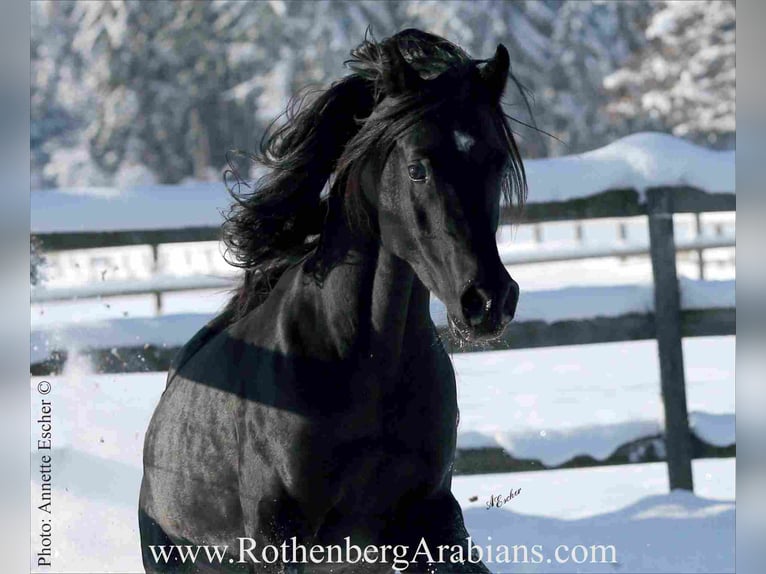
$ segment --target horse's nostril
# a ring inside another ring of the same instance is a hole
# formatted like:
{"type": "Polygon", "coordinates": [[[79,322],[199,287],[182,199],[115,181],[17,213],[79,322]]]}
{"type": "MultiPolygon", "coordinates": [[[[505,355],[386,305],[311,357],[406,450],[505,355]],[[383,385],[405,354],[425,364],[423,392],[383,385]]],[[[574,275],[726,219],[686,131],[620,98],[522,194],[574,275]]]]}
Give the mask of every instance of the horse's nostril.
{"type": "Polygon", "coordinates": [[[514,318],[519,298],[519,286],[515,281],[511,281],[509,292],[502,306],[502,315],[503,321],[507,323],[514,318]]]}
{"type": "Polygon", "coordinates": [[[471,285],[466,289],[461,297],[461,304],[464,320],[471,326],[477,326],[483,322],[491,309],[492,301],[484,290],[476,287],[475,285],[471,285]]]}

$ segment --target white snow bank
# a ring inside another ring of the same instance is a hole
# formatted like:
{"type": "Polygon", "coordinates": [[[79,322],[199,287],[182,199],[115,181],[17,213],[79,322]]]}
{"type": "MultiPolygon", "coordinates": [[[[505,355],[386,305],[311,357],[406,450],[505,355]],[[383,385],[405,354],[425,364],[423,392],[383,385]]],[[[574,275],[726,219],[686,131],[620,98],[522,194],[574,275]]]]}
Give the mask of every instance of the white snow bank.
{"type": "Polygon", "coordinates": [[[695,435],[706,443],[716,446],[722,447],[735,444],[736,440],[736,429],[735,418],[733,414],[716,414],[697,412],[693,412],[689,414],[690,422],[690,427],[695,435]]]}
{"type": "MultiPolygon", "coordinates": [[[[465,523],[474,543],[484,547],[490,545],[525,546],[530,552],[530,562],[510,564],[488,560],[489,569],[496,572],[520,571],[533,573],[578,572],[608,573],[735,572],[735,502],[731,500],[715,500],[703,498],[684,491],[646,495],[611,512],[590,513],[584,517],[572,519],[559,512],[552,516],[540,516],[537,507],[549,508],[559,501],[566,505],[570,499],[585,499],[599,506],[613,497],[623,502],[622,489],[631,490],[629,483],[646,479],[651,472],[666,471],[649,464],[640,467],[619,467],[621,472],[609,475],[609,481],[598,480],[593,484],[594,473],[580,470],[550,478],[550,472],[534,473],[534,477],[522,477],[515,474],[480,476],[484,483],[469,477],[458,477],[453,488],[462,494],[466,482],[472,485],[481,507],[464,508],[465,523]],[[593,545],[601,547],[611,546],[615,563],[561,563],[556,558],[584,560],[593,545]],[[490,494],[503,495],[519,487],[522,491],[502,508],[485,508],[490,494]],[[531,550],[537,544],[541,557],[538,564],[531,561],[531,550]],[[529,515],[516,510],[528,501],[532,507],[529,515]],[[489,491],[485,485],[488,478],[494,479],[498,487],[489,491]],[[582,546],[578,552],[570,553],[575,546],[582,546]]],[[[700,465],[695,465],[695,483],[700,484],[700,465]]],[[[733,460],[724,472],[735,473],[733,460]]],[[[722,483],[719,470],[716,482],[722,483]]],[[[457,498],[462,503],[465,496],[457,498]]]]}
{"type": "MultiPolygon", "coordinates": [[[[212,314],[180,314],[143,318],[122,318],[80,323],[49,323],[33,330],[31,340],[31,361],[35,363],[45,359],[54,350],[95,348],[100,349],[123,346],[149,345],[162,346],[178,346],[183,344],[202,326],[212,318],[212,314]]],[[[568,287],[562,289],[521,292],[516,321],[540,321],[549,322],[604,317],[616,317],[630,313],[648,313],[654,309],[652,284],[568,287]]],[[[682,309],[735,308],[735,282],[690,280],[685,278],[680,280],[682,309]]],[[[431,298],[431,316],[437,325],[446,325],[446,309],[440,301],[431,298]]]]}
{"type": "Polygon", "coordinates": [[[735,193],[735,151],[711,151],[668,134],[646,132],[629,135],[602,148],[580,154],[555,158],[531,159],[524,162],[529,184],[529,201],[535,203],[567,200],[589,196],[611,189],[632,188],[642,192],[651,187],[664,186],[689,186],[710,192],[735,193]]]}
{"type": "Polygon", "coordinates": [[[679,283],[681,302],[681,307],[688,310],[697,309],[722,308],[736,308],[736,284],[735,280],[714,281],[698,280],[683,277],[679,277],[679,283]]]}
{"type": "MultiPolygon", "coordinates": [[[[638,420],[606,425],[590,425],[564,429],[538,430],[500,431],[487,435],[471,430],[459,432],[457,444],[459,449],[469,449],[499,447],[517,459],[538,460],[548,467],[558,466],[580,455],[588,455],[599,461],[604,461],[620,447],[637,440],[662,435],[664,425],[658,420],[638,420]]],[[[703,441],[714,446],[725,447],[735,444],[735,418],[733,414],[716,414],[693,412],[689,414],[691,431],[703,441]]],[[[655,444],[656,449],[664,448],[659,444],[655,444]]],[[[664,449],[657,453],[664,457],[664,449]]]]}
{"type": "Polygon", "coordinates": [[[498,433],[494,437],[500,447],[517,459],[538,459],[546,466],[558,466],[585,452],[595,459],[601,461],[605,460],[620,446],[640,438],[644,438],[659,434],[661,430],[658,421],[633,421],[610,425],[588,426],[572,429],[517,432],[512,430],[498,433]]]}
{"type": "MultiPolygon", "coordinates": [[[[507,493],[511,488],[523,491],[503,508],[519,515],[575,520],[617,511],[638,502],[647,495],[668,493],[669,489],[666,463],[644,463],[627,465],[595,467],[584,469],[566,469],[528,472],[457,476],[453,480],[452,492],[463,508],[485,510],[490,494],[507,493]]],[[[730,501],[735,499],[735,471],[736,459],[702,459],[692,461],[695,494],[704,498],[730,501]]]]}
{"type": "MultiPolygon", "coordinates": [[[[459,448],[499,447],[518,459],[536,459],[548,466],[559,465],[578,455],[587,455],[602,461],[625,443],[661,434],[664,427],[656,341],[635,342],[457,354],[452,356],[458,383],[458,401],[461,413],[458,440],[459,448]]],[[[735,444],[735,336],[691,338],[683,341],[687,401],[692,431],[701,439],[718,447],[735,444]]]]}
{"type": "MultiPolygon", "coordinates": [[[[633,188],[640,192],[652,186],[691,186],[710,192],[735,192],[735,152],[709,150],[670,135],[658,133],[637,133],[618,140],[602,148],[580,154],[555,158],[529,159],[524,162],[529,184],[529,201],[536,203],[582,198],[612,189],[633,188]]],[[[192,182],[176,185],[155,185],[126,188],[67,188],[36,191],[31,194],[31,233],[169,229],[204,226],[218,226],[223,222],[219,212],[230,206],[231,200],[222,182],[192,182]]]]}

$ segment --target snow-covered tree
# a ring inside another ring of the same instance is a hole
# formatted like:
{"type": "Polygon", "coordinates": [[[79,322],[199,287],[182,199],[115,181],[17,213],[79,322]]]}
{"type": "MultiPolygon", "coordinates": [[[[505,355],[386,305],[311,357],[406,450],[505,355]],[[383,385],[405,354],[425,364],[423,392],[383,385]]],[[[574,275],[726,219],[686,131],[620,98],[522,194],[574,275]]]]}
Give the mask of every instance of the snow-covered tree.
{"type": "Polygon", "coordinates": [[[83,62],[72,48],[72,42],[77,32],[77,24],[72,21],[71,14],[75,5],[71,2],[34,2],[30,4],[31,14],[31,34],[30,137],[32,180],[36,186],[59,183],[45,176],[45,166],[50,163],[57,150],[79,146],[79,136],[90,108],[90,95],[88,91],[75,89],[80,82],[83,62]]]}
{"type": "Polygon", "coordinates": [[[549,149],[553,155],[579,152],[603,145],[616,138],[626,134],[621,125],[603,111],[609,102],[609,95],[603,87],[603,79],[626,63],[635,52],[645,46],[644,28],[656,5],[648,2],[566,2],[557,13],[550,41],[551,60],[541,84],[535,86],[539,95],[540,122],[564,143],[551,142],[549,149]]]}
{"type": "Polygon", "coordinates": [[[228,149],[253,149],[266,126],[283,110],[288,98],[303,85],[324,83],[340,73],[349,47],[361,39],[367,25],[377,26],[390,34],[395,27],[385,18],[390,7],[378,2],[235,2],[227,0],[212,2],[186,1],[178,2],[77,2],[74,12],[80,28],[74,44],[79,53],[90,57],[86,85],[99,96],[86,132],[91,154],[100,168],[113,174],[123,162],[146,164],[162,182],[176,182],[190,175],[203,179],[211,166],[223,167],[228,149]]]}
{"type": "Polygon", "coordinates": [[[733,147],[735,127],[735,2],[718,0],[712,1],[664,2],[654,14],[645,30],[646,43],[643,49],[633,55],[629,64],[606,77],[603,84],[612,97],[606,108],[610,114],[625,121],[629,130],[652,129],[671,132],[676,135],[713,147],[733,147]]]}
{"type": "Polygon", "coordinates": [[[394,33],[403,26],[396,14],[403,13],[404,2],[382,2],[378,1],[342,2],[327,0],[293,1],[287,2],[280,0],[267,3],[246,3],[227,0],[220,4],[231,22],[230,43],[231,65],[240,71],[244,81],[230,88],[227,95],[242,101],[250,98],[259,119],[266,124],[283,111],[289,98],[306,86],[325,85],[344,73],[343,61],[347,59],[350,48],[359,43],[369,26],[377,37],[383,37],[394,33]]]}
{"type": "Polygon", "coordinates": [[[74,44],[79,53],[90,56],[86,84],[100,96],[86,132],[91,155],[101,169],[113,174],[123,162],[146,164],[162,182],[174,182],[189,174],[202,172],[211,164],[208,121],[216,121],[211,109],[220,91],[221,79],[226,73],[225,47],[214,32],[217,14],[214,5],[204,2],[77,2],[76,11],[80,29],[74,44]]]}
{"type": "Polygon", "coordinates": [[[506,111],[522,123],[535,123],[567,144],[515,123],[524,156],[531,157],[581,152],[643,128],[669,131],[694,139],[717,138],[719,144],[734,131],[734,7],[730,2],[582,2],[574,0],[539,0],[363,1],[315,0],[244,2],[237,0],[193,1],[79,0],[32,3],[32,146],[34,171],[44,183],[57,185],[112,184],[218,177],[231,149],[255,150],[266,127],[284,108],[289,98],[307,86],[325,86],[344,73],[343,62],[370,26],[378,40],[411,26],[445,36],[478,58],[489,58],[500,41],[509,48],[513,73],[530,95],[534,122],[516,85],[510,84],[506,93],[506,111]]]}

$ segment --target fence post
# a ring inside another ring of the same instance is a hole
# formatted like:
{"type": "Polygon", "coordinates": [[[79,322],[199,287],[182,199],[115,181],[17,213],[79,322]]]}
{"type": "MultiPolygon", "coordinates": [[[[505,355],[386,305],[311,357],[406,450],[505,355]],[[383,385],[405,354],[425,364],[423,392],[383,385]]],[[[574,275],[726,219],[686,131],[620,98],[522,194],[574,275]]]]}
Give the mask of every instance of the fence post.
{"type": "Polygon", "coordinates": [[[680,296],[676,265],[676,255],[674,237],[672,200],[671,190],[656,188],[647,192],[647,201],[651,258],[654,282],[655,325],[659,356],[661,383],[665,420],[665,436],[670,489],[694,490],[691,463],[691,443],[686,398],[681,329],[680,296]]]}
{"type": "MultiPolygon", "coordinates": [[[[618,222],[618,234],[620,243],[624,244],[627,239],[627,227],[625,222],[626,221],[622,220],[618,222]]],[[[628,257],[624,256],[620,256],[620,261],[626,261],[628,257]]]]}
{"type": "MultiPolygon", "coordinates": [[[[704,281],[705,277],[705,267],[704,254],[703,249],[697,249],[697,255],[699,270],[699,279],[704,281]]],[[[701,217],[701,212],[695,212],[695,235],[696,239],[700,239],[703,235],[703,231],[701,217]]]]}
{"type": "MultiPolygon", "coordinates": [[[[159,255],[159,245],[155,243],[151,244],[152,254],[152,274],[156,276],[158,273],[160,268],[159,255]]],[[[162,313],[162,291],[154,291],[155,305],[155,315],[159,317],[162,313]]]]}

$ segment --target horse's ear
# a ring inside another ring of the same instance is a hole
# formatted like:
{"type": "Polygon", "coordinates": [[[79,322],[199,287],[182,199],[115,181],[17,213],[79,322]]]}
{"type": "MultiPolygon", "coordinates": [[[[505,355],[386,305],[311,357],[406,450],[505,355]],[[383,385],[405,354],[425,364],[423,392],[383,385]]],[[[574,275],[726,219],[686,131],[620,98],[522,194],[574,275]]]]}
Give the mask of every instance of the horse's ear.
{"type": "Polygon", "coordinates": [[[413,67],[406,60],[401,53],[398,47],[394,44],[389,47],[386,51],[387,63],[385,70],[383,79],[385,92],[389,95],[396,95],[408,92],[416,91],[421,88],[424,81],[413,67]]]}
{"type": "Polygon", "coordinates": [[[498,44],[496,51],[492,59],[488,60],[480,70],[480,75],[487,85],[493,98],[499,100],[503,93],[508,77],[510,65],[510,60],[508,51],[503,44],[498,44]]]}

